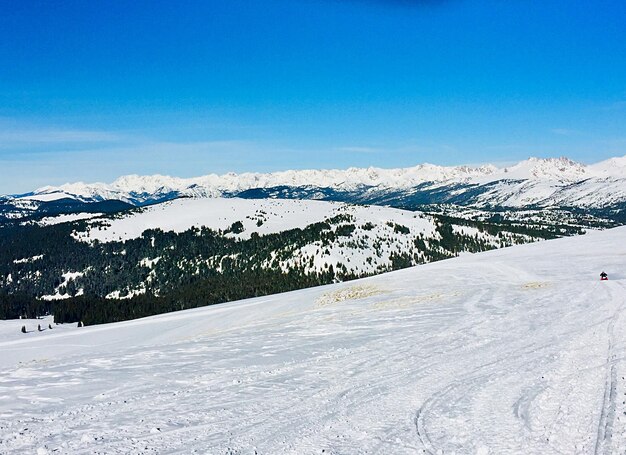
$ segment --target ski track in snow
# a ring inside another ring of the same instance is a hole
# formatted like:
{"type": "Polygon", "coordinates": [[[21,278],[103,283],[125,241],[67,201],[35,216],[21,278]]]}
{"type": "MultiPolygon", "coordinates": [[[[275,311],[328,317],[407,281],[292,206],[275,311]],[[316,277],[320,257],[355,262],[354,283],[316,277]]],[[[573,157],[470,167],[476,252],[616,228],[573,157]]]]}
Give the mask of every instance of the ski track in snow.
{"type": "Polygon", "coordinates": [[[356,281],[120,323],[64,331],[18,334],[10,338],[5,327],[0,345],[0,453],[86,453],[339,454],[612,454],[626,451],[626,227],[608,231],[467,256],[356,281]],[[609,273],[609,282],[596,281],[602,268],[609,273]]]}

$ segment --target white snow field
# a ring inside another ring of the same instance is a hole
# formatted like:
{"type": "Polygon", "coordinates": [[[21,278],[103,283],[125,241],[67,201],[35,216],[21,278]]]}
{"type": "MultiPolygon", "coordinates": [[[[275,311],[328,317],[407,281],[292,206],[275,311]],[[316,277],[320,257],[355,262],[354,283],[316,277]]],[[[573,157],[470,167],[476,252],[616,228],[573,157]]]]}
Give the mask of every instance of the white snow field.
{"type": "Polygon", "coordinates": [[[613,230],[470,255],[351,282],[101,326],[20,334],[17,324],[14,337],[0,342],[0,453],[127,454],[167,453],[248,454],[596,454],[625,453],[626,444],[626,227],[613,230]],[[599,272],[607,271],[611,281],[599,282],[599,272]]]}
{"type": "Polygon", "coordinates": [[[248,239],[253,232],[262,235],[277,233],[296,228],[302,228],[338,215],[352,215],[359,223],[372,222],[378,226],[390,221],[407,225],[415,231],[430,235],[435,229],[435,224],[430,216],[411,211],[375,206],[348,205],[344,203],[309,200],[279,199],[202,198],[182,198],[150,206],[138,210],[126,212],[111,219],[95,219],[90,223],[92,228],[86,232],[74,232],[75,237],[80,240],[105,242],[125,240],[140,237],[145,230],[158,228],[164,231],[182,232],[194,227],[204,226],[216,230],[226,230],[235,222],[240,221],[244,229],[242,233],[229,235],[237,238],[248,239]]]}
{"type": "MultiPolygon", "coordinates": [[[[39,330],[41,328],[41,332],[50,331],[54,331],[55,333],[64,332],[77,327],[77,324],[55,324],[52,316],[46,316],[39,319],[22,319],[0,320],[0,342],[15,340],[16,338],[25,338],[29,336],[37,336],[41,334],[39,330]],[[21,333],[22,326],[26,328],[27,334],[25,335],[21,333]],[[20,336],[17,336],[18,332],[20,336]]],[[[1,360],[0,364],[4,364],[1,360]]]]}

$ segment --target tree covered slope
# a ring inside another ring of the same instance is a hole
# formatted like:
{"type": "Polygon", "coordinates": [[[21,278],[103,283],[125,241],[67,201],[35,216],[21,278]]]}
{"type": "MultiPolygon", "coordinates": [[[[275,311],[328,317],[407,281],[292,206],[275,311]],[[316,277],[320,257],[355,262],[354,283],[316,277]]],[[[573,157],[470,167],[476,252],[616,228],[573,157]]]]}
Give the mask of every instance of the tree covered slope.
{"type": "Polygon", "coordinates": [[[180,199],[111,216],[99,216],[87,219],[52,218],[0,228],[0,316],[6,318],[54,313],[57,322],[82,321],[88,324],[108,322],[352,279],[474,252],[582,232],[579,227],[512,222],[497,223],[378,207],[314,201],[284,200],[247,200],[232,198],[204,198],[200,199],[180,199]]]}

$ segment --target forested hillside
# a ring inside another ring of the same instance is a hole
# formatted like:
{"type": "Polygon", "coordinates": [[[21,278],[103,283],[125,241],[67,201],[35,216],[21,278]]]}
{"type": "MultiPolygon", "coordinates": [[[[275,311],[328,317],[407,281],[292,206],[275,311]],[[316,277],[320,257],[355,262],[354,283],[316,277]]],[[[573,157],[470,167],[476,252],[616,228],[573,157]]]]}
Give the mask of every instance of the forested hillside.
{"type": "Polygon", "coordinates": [[[33,317],[51,312],[57,322],[73,322],[81,320],[86,324],[109,322],[347,280],[453,257],[465,252],[475,252],[582,232],[579,228],[555,225],[524,226],[520,223],[480,221],[439,214],[428,214],[376,207],[365,207],[309,201],[274,201],[206,200],[182,200],[116,215],[54,224],[49,222],[6,225],[0,231],[0,318],[33,317]]]}

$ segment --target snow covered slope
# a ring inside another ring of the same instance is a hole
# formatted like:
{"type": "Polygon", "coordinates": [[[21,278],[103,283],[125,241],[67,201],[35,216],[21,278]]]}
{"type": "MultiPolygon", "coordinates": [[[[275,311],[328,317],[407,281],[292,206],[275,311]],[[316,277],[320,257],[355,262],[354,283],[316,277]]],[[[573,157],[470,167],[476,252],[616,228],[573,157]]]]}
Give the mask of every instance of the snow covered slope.
{"type": "MultiPolygon", "coordinates": [[[[535,213],[522,213],[519,219],[497,225],[477,215],[478,220],[453,218],[445,214],[430,214],[376,206],[361,206],[333,202],[302,200],[217,198],[183,198],[112,215],[80,214],[48,217],[7,230],[8,236],[0,239],[0,291],[46,301],[63,300],[80,295],[110,299],[131,298],[142,295],[176,299],[176,308],[206,305],[206,296],[212,294],[214,303],[309,286],[347,280],[473,252],[580,233],[585,226],[566,226],[559,214],[557,223],[537,222],[535,213]],[[249,292],[235,295],[220,290],[238,288],[239,280],[255,284],[249,292]],[[230,284],[218,283],[218,279],[230,280],[230,284]],[[273,286],[282,281],[281,289],[273,286]]],[[[90,324],[156,314],[159,307],[140,299],[113,311],[76,314],[68,302],[68,312],[58,311],[57,315],[72,314],[70,319],[60,318],[65,322],[73,322],[80,318],[90,324]],[[138,305],[153,312],[138,312],[138,305]]],[[[43,314],[44,309],[19,312],[25,303],[16,301],[10,316],[43,314]]]]}
{"type": "Polygon", "coordinates": [[[57,333],[62,332],[71,331],[77,328],[77,324],[55,324],[52,315],[48,315],[39,319],[14,319],[4,320],[0,319],[0,342],[15,340],[17,333],[21,333],[22,326],[27,330],[27,336],[32,333],[44,334],[41,332],[57,333]]]}
{"type": "Polygon", "coordinates": [[[382,207],[358,206],[322,201],[265,199],[260,200],[231,198],[192,199],[185,198],[150,206],[137,211],[129,212],[104,221],[97,219],[91,223],[94,227],[85,232],[78,232],[74,235],[79,239],[89,241],[98,240],[102,242],[131,239],[141,236],[145,230],[158,228],[164,231],[182,232],[194,227],[207,227],[214,230],[226,231],[234,223],[240,221],[243,227],[241,233],[232,233],[231,236],[244,239],[255,233],[262,235],[281,232],[310,225],[340,215],[351,215],[357,225],[370,222],[379,227],[391,222],[409,226],[415,233],[420,232],[429,235],[434,231],[435,225],[431,218],[425,215],[407,211],[382,207]]]}
{"type": "Polygon", "coordinates": [[[566,454],[623,453],[626,443],[626,356],[626,227],[458,258],[351,282],[114,324],[59,332],[15,333],[14,339],[0,342],[0,453],[82,453],[343,454],[566,454]],[[609,282],[597,281],[601,269],[609,273],[609,282]]]}

